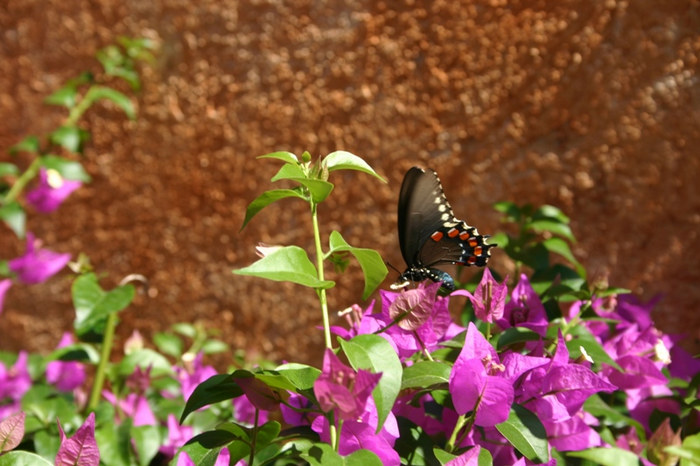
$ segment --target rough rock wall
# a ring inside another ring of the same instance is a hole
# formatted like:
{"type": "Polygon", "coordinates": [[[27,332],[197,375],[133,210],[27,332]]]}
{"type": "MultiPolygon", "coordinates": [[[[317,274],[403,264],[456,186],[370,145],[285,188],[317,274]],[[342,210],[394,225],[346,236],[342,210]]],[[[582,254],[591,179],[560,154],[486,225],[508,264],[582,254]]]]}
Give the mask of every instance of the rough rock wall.
{"type": "MultiPolygon", "coordinates": [[[[350,243],[378,249],[389,262],[402,266],[396,235],[396,201],[403,172],[415,163],[437,169],[456,213],[487,233],[501,229],[491,203],[500,200],[559,205],[572,219],[576,253],[594,277],[608,276],[611,283],[632,289],[646,299],[664,293],[654,316],[663,329],[700,339],[700,267],[698,163],[700,136],[700,3],[696,1],[454,1],[446,0],[370,1],[256,1],[108,0],[103,1],[7,0],[0,9],[0,147],[3,151],[26,135],[46,132],[60,121],[61,111],[42,105],[43,98],[81,70],[97,69],[93,54],[120,35],[151,37],[161,43],[157,63],[146,69],[137,122],[129,122],[113,108],[102,106],[91,111],[86,122],[95,136],[86,149],[85,164],[95,180],[50,217],[31,216],[29,228],[55,250],[87,253],[108,287],[130,272],[148,276],[152,287],[123,315],[122,337],[136,327],[149,334],[177,321],[200,321],[223,330],[223,338],[235,347],[276,358],[316,359],[309,350],[322,343],[313,291],[232,275],[231,269],[253,262],[255,243],[312,245],[305,207],[289,200],[264,210],[242,233],[238,232],[247,203],[268,187],[277,165],[254,157],[278,149],[322,155],[339,148],[359,154],[390,180],[386,186],[358,173],[334,175],[336,190],[320,213],[325,232],[339,228],[350,243]]],[[[67,273],[41,286],[11,288],[0,321],[1,349],[51,349],[72,322],[67,273]]],[[[361,289],[357,270],[345,276],[333,276],[341,286],[330,294],[331,308],[342,309],[358,299],[361,289]]],[[[18,255],[24,246],[4,229],[0,258],[18,255]]],[[[496,249],[492,266],[504,273],[508,266],[496,249]]]]}

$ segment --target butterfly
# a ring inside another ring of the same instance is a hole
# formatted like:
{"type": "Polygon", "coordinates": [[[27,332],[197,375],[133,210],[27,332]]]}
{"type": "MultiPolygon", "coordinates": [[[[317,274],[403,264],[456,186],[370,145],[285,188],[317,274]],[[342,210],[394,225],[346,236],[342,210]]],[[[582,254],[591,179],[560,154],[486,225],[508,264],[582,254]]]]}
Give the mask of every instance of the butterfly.
{"type": "Polygon", "coordinates": [[[401,188],[398,205],[398,230],[401,253],[408,267],[390,288],[395,289],[404,288],[411,281],[417,282],[429,279],[435,282],[442,282],[442,287],[450,291],[455,289],[454,279],[446,272],[435,267],[446,264],[455,264],[469,266],[485,266],[490,256],[490,249],[496,244],[487,244],[487,236],[480,235],[475,227],[470,226],[464,221],[456,218],[446,197],[436,171],[413,167],[406,173],[401,188]]]}

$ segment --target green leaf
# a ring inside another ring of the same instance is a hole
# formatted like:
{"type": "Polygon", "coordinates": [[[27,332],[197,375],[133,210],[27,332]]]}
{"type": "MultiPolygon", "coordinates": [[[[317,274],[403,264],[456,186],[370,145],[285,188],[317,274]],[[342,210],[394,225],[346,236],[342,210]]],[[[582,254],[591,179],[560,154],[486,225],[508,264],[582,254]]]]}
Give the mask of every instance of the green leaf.
{"type": "Polygon", "coordinates": [[[125,356],[117,365],[116,369],[120,375],[125,376],[131,375],[137,367],[146,370],[150,368],[151,372],[151,376],[156,377],[172,375],[172,365],[163,355],[149,348],[143,348],[134,351],[125,356]]]}
{"type": "Polygon", "coordinates": [[[390,412],[401,388],[402,366],[397,354],[389,342],[378,335],[365,334],[359,335],[348,341],[340,339],[340,344],[351,365],[355,369],[363,369],[382,374],[378,384],[373,391],[373,397],[378,411],[378,429],[382,426],[390,412]]]}
{"type": "Polygon", "coordinates": [[[306,200],[303,194],[300,193],[299,189],[280,189],[276,190],[270,190],[265,192],[259,196],[248,205],[244,221],[241,227],[241,231],[252,218],[264,208],[270,204],[281,199],[292,197],[297,197],[306,200]]]}
{"type": "Polygon", "coordinates": [[[19,152],[26,152],[35,153],[39,151],[39,140],[37,136],[31,135],[26,137],[22,140],[16,144],[10,147],[9,152],[14,155],[19,152]]]}
{"type": "Polygon", "coordinates": [[[12,202],[0,207],[0,219],[16,234],[18,238],[24,238],[26,225],[26,213],[19,203],[15,202],[12,202]]]}
{"type": "Polygon", "coordinates": [[[59,172],[63,178],[70,180],[78,180],[84,182],[90,182],[91,178],[87,172],[86,172],[81,163],[69,160],[65,158],[54,155],[45,155],[40,158],[41,165],[47,169],[53,169],[59,172]]]}
{"type": "Polygon", "coordinates": [[[503,331],[498,337],[497,350],[500,351],[504,348],[510,345],[531,341],[536,341],[540,339],[540,335],[529,329],[522,327],[512,327],[503,331]]]}
{"type": "Polygon", "coordinates": [[[344,457],[335,452],[330,445],[323,443],[316,443],[305,452],[301,454],[301,458],[307,461],[310,466],[323,466],[327,465],[340,466],[382,466],[381,460],[371,451],[364,449],[357,450],[351,454],[344,457]]]}
{"type": "Polygon", "coordinates": [[[314,383],[320,374],[321,372],[318,368],[298,363],[288,363],[277,367],[275,370],[280,374],[287,378],[296,389],[298,391],[308,390],[313,388],[314,383]]]}
{"type": "Polygon", "coordinates": [[[605,466],[639,466],[639,459],[637,455],[629,451],[616,447],[600,447],[581,451],[575,451],[567,452],[567,456],[587,459],[598,465],[605,466]]]}
{"type": "Polygon", "coordinates": [[[578,325],[569,330],[569,334],[576,337],[566,342],[567,347],[571,357],[575,359],[582,356],[581,346],[586,354],[592,358],[595,364],[599,364],[604,363],[609,365],[620,371],[624,370],[612,359],[595,337],[582,325],[578,325]]]}
{"type": "Polygon", "coordinates": [[[363,272],[365,283],[362,299],[367,299],[372,292],[380,285],[389,272],[379,253],[371,249],[352,247],[346,242],[339,232],[332,231],[329,238],[330,250],[326,256],[339,252],[349,252],[357,259],[363,272]]]}
{"type": "Polygon", "coordinates": [[[641,441],[644,442],[646,438],[645,428],[641,423],[622,413],[618,410],[606,404],[598,394],[592,394],[585,402],[583,408],[585,411],[592,415],[603,419],[605,423],[611,425],[616,424],[621,425],[632,426],[636,431],[641,441]]]}
{"type": "Polygon", "coordinates": [[[190,439],[179,451],[186,452],[192,461],[199,466],[213,466],[220,453],[221,447],[225,446],[231,442],[236,440],[236,436],[228,431],[216,429],[212,431],[204,432],[190,439]]]}
{"type": "Polygon", "coordinates": [[[326,280],[322,281],[317,278],[317,272],[315,267],[309,259],[305,251],[297,246],[281,247],[249,266],[239,269],[233,271],[234,274],[258,277],[276,281],[286,281],[303,285],[309,287],[319,289],[325,289],[333,287],[336,283],[326,280]]]}
{"type": "Polygon", "coordinates": [[[76,315],[74,327],[79,338],[83,341],[102,341],[97,336],[101,335],[104,329],[104,321],[109,314],[121,311],[130,304],[134,296],[134,286],[129,284],[117,287],[109,292],[102,291],[93,272],[79,276],[72,284],[72,294],[76,315]]]}
{"type": "Polygon", "coordinates": [[[52,143],[60,146],[71,152],[80,152],[83,144],[89,138],[89,134],[85,131],[75,126],[62,126],[50,133],[50,140],[52,143]]]}
{"type": "Polygon", "coordinates": [[[17,175],[19,172],[18,168],[14,164],[7,162],[0,162],[0,177],[6,176],[9,175],[17,175]]]}
{"type": "Polygon", "coordinates": [[[494,204],[493,209],[504,214],[506,218],[506,221],[513,222],[519,222],[522,218],[522,211],[520,207],[516,204],[512,202],[508,201],[502,201],[494,204]]]}
{"type": "Polygon", "coordinates": [[[224,342],[220,340],[214,339],[209,339],[202,344],[201,351],[205,354],[212,354],[224,352],[229,350],[228,345],[224,342]]]}
{"type": "Polygon", "coordinates": [[[435,385],[446,384],[449,382],[450,373],[452,368],[451,365],[436,361],[420,361],[410,366],[406,367],[403,371],[401,390],[413,388],[419,389],[428,388],[435,385]]]}
{"type": "Polygon", "coordinates": [[[361,158],[349,152],[343,151],[336,151],[327,155],[322,162],[323,166],[330,172],[337,170],[355,170],[367,173],[386,183],[387,181],[373,170],[370,165],[361,158]]]}
{"type": "Polygon", "coordinates": [[[333,188],[333,184],[323,180],[311,177],[305,174],[299,165],[288,163],[281,167],[279,171],[272,177],[271,181],[274,182],[281,180],[288,180],[296,182],[307,188],[314,202],[319,203],[327,198],[333,188]]]}
{"type": "Polygon", "coordinates": [[[159,332],[153,335],[153,341],[159,351],[165,354],[175,357],[179,357],[182,355],[184,344],[180,338],[173,334],[161,332],[159,332]]]}
{"type": "Polygon", "coordinates": [[[537,416],[527,409],[517,404],[513,404],[508,419],[502,423],[496,425],[496,429],[522,454],[532,461],[543,463],[549,461],[548,443],[546,437],[546,432],[544,427],[537,416]]]}
{"type": "Polygon", "coordinates": [[[303,170],[298,164],[294,163],[287,163],[281,166],[276,174],[271,178],[271,182],[275,182],[281,180],[294,180],[305,179],[307,178],[303,170]]]}
{"type": "Polygon", "coordinates": [[[299,163],[298,159],[296,155],[290,152],[284,151],[279,151],[270,153],[256,157],[259,159],[264,158],[271,158],[281,160],[287,163],[292,164],[297,164],[299,163]]]}
{"type": "Polygon", "coordinates": [[[83,343],[76,343],[54,350],[46,359],[47,362],[52,360],[85,362],[95,364],[99,363],[99,352],[91,345],[83,343]]]}
{"type": "Polygon", "coordinates": [[[99,100],[104,99],[112,102],[123,111],[129,119],[133,120],[136,116],[136,112],[132,100],[124,94],[110,87],[96,85],[91,87],[85,95],[83,99],[91,104],[99,100]]]}
{"type": "Polygon", "coordinates": [[[137,452],[138,464],[142,466],[147,466],[158,452],[161,444],[160,430],[157,426],[146,425],[131,427],[130,436],[135,444],[137,452]]]}
{"type": "Polygon", "coordinates": [[[563,237],[575,243],[575,239],[569,225],[557,221],[547,220],[535,220],[530,222],[526,226],[527,228],[537,233],[549,232],[563,237]]]}
{"type": "Polygon", "coordinates": [[[219,374],[211,377],[197,386],[187,401],[183,413],[180,418],[180,424],[184,421],[189,414],[198,409],[217,402],[235,398],[244,393],[231,374],[219,374]]]}
{"type": "Polygon", "coordinates": [[[54,464],[34,453],[18,450],[16,451],[12,451],[0,456],[0,466],[51,466],[54,464]]]}
{"type": "Polygon", "coordinates": [[[549,219],[554,220],[560,223],[569,224],[570,222],[569,217],[564,214],[562,210],[554,206],[548,205],[544,205],[535,210],[531,218],[538,220],[543,219],[549,219]]]}
{"type": "Polygon", "coordinates": [[[553,237],[543,241],[542,243],[545,248],[550,252],[558,254],[562,256],[575,266],[577,272],[583,277],[585,278],[586,272],[583,266],[574,256],[567,242],[558,237],[553,237]]]}
{"type": "Polygon", "coordinates": [[[77,101],[76,97],[78,92],[76,86],[67,85],[54,92],[43,100],[47,104],[61,106],[71,109],[75,106],[77,101]]]}

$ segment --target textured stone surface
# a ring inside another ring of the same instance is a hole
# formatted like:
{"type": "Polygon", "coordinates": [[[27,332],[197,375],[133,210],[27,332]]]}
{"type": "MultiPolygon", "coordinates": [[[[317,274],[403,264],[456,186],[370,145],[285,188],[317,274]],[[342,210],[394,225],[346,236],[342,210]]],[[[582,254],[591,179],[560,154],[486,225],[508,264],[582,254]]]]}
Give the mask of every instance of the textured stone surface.
{"type": "MultiPolygon", "coordinates": [[[[700,197],[697,149],[700,145],[700,5],[698,1],[407,1],[403,2],[343,1],[104,1],[8,0],[0,9],[0,151],[29,134],[41,134],[53,128],[65,114],[42,104],[42,99],[82,69],[99,70],[93,54],[120,35],[151,37],[161,45],[156,64],[145,69],[137,122],[130,122],[110,106],[97,106],[84,121],[94,134],[86,150],[85,165],[95,180],[50,217],[30,216],[29,228],[56,251],[87,252],[106,286],[112,286],[128,273],[143,273],[153,286],[122,316],[121,337],[138,327],[148,335],[178,321],[200,321],[219,330],[230,345],[275,358],[317,359],[309,350],[321,343],[320,316],[311,290],[231,275],[231,269],[253,262],[255,243],[312,245],[306,207],[290,200],[266,209],[239,234],[246,204],[269,186],[277,165],[254,157],[274,150],[309,151],[316,157],[341,148],[362,156],[390,181],[385,185],[358,173],[334,175],[335,191],[320,213],[325,234],[339,228],[349,243],[378,249],[386,260],[402,268],[396,235],[396,201],[403,172],[415,164],[436,168],[456,213],[489,234],[500,230],[499,217],[489,206],[500,199],[560,206],[569,216],[578,241],[575,252],[592,274],[649,298],[664,293],[654,316],[663,329],[700,338],[700,240],[700,197]]],[[[0,349],[50,350],[71,324],[70,279],[66,273],[41,286],[11,288],[0,321],[0,349]]],[[[330,294],[331,308],[342,309],[357,300],[362,288],[356,268],[344,276],[331,275],[341,286],[330,294]]],[[[0,257],[12,258],[24,247],[4,229],[0,257]]],[[[497,250],[492,265],[503,274],[510,266],[497,250]]]]}

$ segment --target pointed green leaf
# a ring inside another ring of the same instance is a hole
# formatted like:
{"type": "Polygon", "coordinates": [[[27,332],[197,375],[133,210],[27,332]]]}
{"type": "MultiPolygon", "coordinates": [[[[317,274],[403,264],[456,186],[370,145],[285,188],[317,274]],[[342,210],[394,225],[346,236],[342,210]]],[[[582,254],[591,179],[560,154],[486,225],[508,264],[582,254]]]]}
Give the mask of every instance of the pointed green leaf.
{"type": "Polygon", "coordinates": [[[48,169],[53,169],[59,172],[63,178],[70,180],[78,180],[84,182],[90,182],[91,178],[87,172],[86,172],[81,163],[69,160],[65,158],[54,155],[46,155],[41,157],[40,161],[42,166],[48,169]]]}
{"type": "Polygon", "coordinates": [[[322,163],[325,168],[330,172],[344,169],[361,171],[371,175],[386,183],[387,181],[373,170],[370,165],[358,156],[346,151],[336,151],[329,154],[324,158],[322,163]]]}
{"type": "Polygon", "coordinates": [[[372,292],[380,285],[389,272],[384,262],[379,253],[371,249],[351,247],[338,231],[331,232],[329,240],[330,250],[327,257],[336,252],[350,252],[357,260],[363,272],[365,283],[362,299],[367,299],[372,292]]]}
{"type": "Polygon", "coordinates": [[[0,466],[52,466],[53,463],[34,453],[18,450],[16,451],[12,451],[0,456],[0,466]]]}
{"type": "Polygon", "coordinates": [[[563,237],[572,242],[575,242],[575,238],[571,230],[569,225],[557,221],[549,220],[535,220],[530,222],[526,226],[527,228],[537,233],[549,232],[563,237]]]}
{"type": "Polygon", "coordinates": [[[87,273],[76,278],[72,286],[72,294],[76,315],[74,326],[79,337],[83,341],[100,341],[99,335],[103,332],[105,319],[109,314],[121,311],[130,304],[134,296],[134,287],[130,284],[117,287],[108,292],[101,289],[94,273],[87,273]]]}
{"type": "Polygon", "coordinates": [[[238,443],[244,443],[236,440],[236,436],[225,430],[218,430],[207,431],[197,435],[188,441],[184,446],[180,448],[179,452],[186,452],[194,464],[201,466],[214,466],[220,452],[221,448],[227,445],[231,442],[238,443]]]}
{"type": "Polygon", "coordinates": [[[161,440],[160,430],[157,426],[149,425],[133,426],[130,431],[130,436],[132,439],[136,448],[137,453],[138,463],[141,466],[148,466],[159,450],[161,446],[161,440]]]}
{"type": "Polygon", "coordinates": [[[76,103],[77,90],[75,86],[67,85],[54,92],[43,100],[47,104],[61,106],[65,107],[69,109],[74,107],[76,103]]]}
{"type": "Polygon", "coordinates": [[[89,138],[89,134],[85,131],[75,126],[62,126],[50,133],[50,139],[53,144],[59,145],[69,151],[74,152],[80,152],[84,141],[85,141],[89,138]]]}
{"type": "Polygon", "coordinates": [[[540,339],[540,335],[533,331],[524,327],[512,327],[503,331],[498,338],[497,348],[500,352],[504,348],[510,345],[531,341],[536,341],[540,339]]]}
{"type": "Polygon", "coordinates": [[[548,444],[546,436],[546,430],[537,416],[527,409],[517,404],[513,404],[508,419],[502,423],[496,425],[497,430],[508,439],[511,444],[522,454],[532,461],[543,463],[547,462],[549,458],[548,444]]]}
{"type": "Polygon", "coordinates": [[[567,216],[558,208],[554,206],[548,205],[544,205],[540,207],[533,213],[532,218],[537,220],[544,219],[549,219],[554,220],[561,223],[569,224],[571,219],[567,216]]]}
{"type": "Polygon", "coordinates": [[[635,454],[629,451],[616,447],[601,447],[580,451],[575,451],[567,452],[568,456],[587,459],[593,462],[594,464],[604,466],[637,466],[639,464],[639,457],[635,454]]]}
{"type": "Polygon", "coordinates": [[[301,458],[305,460],[310,466],[324,466],[328,465],[339,466],[382,466],[381,461],[377,455],[370,451],[365,449],[360,449],[355,451],[349,455],[344,457],[335,452],[330,445],[323,443],[317,443],[301,454],[301,458]]]}
{"type": "Polygon", "coordinates": [[[9,150],[10,154],[15,154],[19,152],[28,152],[35,153],[39,151],[39,140],[37,136],[31,135],[26,137],[15,145],[11,146],[9,150]]]}
{"type": "Polygon", "coordinates": [[[297,363],[288,363],[277,367],[275,370],[285,377],[290,381],[297,391],[300,391],[312,389],[315,382],[321,372],[318,368],[297,363]]]}
{"type": "Polygon", "coordinates": [[[293,197],[297,197],[305,200],[305,197],[296,189],[279,189],[277,190],[270,190],[265,192],[259,196],[248,205],[244,221],[241,227],[241,231],[252,218],[264,208],[270,204],[284,198],[293,197]]]}
{"type": "Polygon", "coordinates": [[[91,87],[85,95],[83,99],[91,104],[99,100],[104,99],[111,101],[125,113],[129,119],[133,120],[136,116],[136,111],[133,102],[129,97],[115,89],[109,87],[96,85],[91,87]]]}
{"type": "Polygon", "coordinates": [[[2,177],[8,175],[16,175],[20,172],[19,171],[16,165],[13,164],[8,162],[0,162],[0,177],[2,177]]]}
{"type": "Polygon", "coordinates": [[[326,289],[335,286],[335,282],[326,280],[322,281],[317,278],[317,272],[315,267],[309,259],[305,251],[301,248],[297,246],[285,246],[274,251],[247,267],[239,269],[233,271],[234,274],[258,277],[276,281],[287,281],[318,289],[326,289]]]}
{"type": "Polygon", "coordinates": [[[256,157],[259,159],[264,158],[271,158],[281,160],[287,163],[292,164],[298,164],[298,159],[296,155],[290,152],[284,151],[279,151],[270,153],[256,157]]]}
{"type": "Polygon", "coordinates": [[[180,418],[180,424],[184,421],[190,413],[205,406],[222,401],[232,399],[240,396],[244,393],[231,374],[217,374],[204,381],[197,386],[187,401],[183,413],[180,418]]]}
{"type": "Polygon", "coordinates": [[[427,388],[436,385],[449,383],[449,379],[452,366],[448,364],[436,361],[420,361],[410,366],[406,367],[403,372],[401,390],[412,388],[420,389],[427,388]]]}
{"type": "Polygon", "coordinates": [[[575,258],[567,242],[560,238],[556,237],[545,239],[542,243],[548,251],[558,254],[567,259],[570,263],[574,265],[577,271],[580,275],[585,277],[586,272],[581,263],[575,258]]]}
{"type": "Polygon", "coordinates": [[[0,206],[0,219],[20,238],[24,238],[26,222],[26,213],[19,203],[15,202],[10,203],[2,206],[0,206]]]}
{"type": "Polygon", "coordinates": [[[301,179],[305,179],[306,177],[301,167],[297,164],[290,163],[286,163],[281,167],[275,175],[271,178],[271,182],[275,182],[281,180],[287,179],[296,180],[301,179]]]}
{"type": "Polygon", "coordinates": [[[401,388],[402,366],[397,354],[389,342],[380,336],[371,334],[361,334],[348,341],[340,339],[340,344],[351,365],[355,369],[363,369],[382,374],[378,384],[373,391],[373,397],[377,408],[378,418],[378,427],[382,426],[392,408],[401,388]]]}

